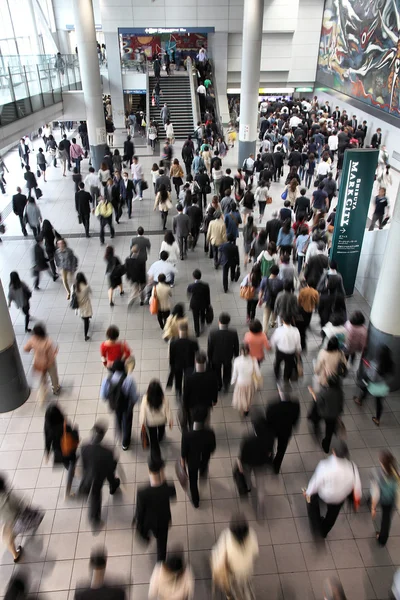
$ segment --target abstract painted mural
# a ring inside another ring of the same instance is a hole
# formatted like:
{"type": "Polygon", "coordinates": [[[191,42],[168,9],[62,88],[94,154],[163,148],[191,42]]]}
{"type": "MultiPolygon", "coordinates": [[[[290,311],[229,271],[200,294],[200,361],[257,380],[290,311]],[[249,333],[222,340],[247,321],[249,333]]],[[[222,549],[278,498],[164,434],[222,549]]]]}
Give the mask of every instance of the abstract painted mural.
{"type": "Polygon", "coordinates": [[[400,0],[326,0],[321,34],[317,74],[318,82],[400,118],[400,0]]]}

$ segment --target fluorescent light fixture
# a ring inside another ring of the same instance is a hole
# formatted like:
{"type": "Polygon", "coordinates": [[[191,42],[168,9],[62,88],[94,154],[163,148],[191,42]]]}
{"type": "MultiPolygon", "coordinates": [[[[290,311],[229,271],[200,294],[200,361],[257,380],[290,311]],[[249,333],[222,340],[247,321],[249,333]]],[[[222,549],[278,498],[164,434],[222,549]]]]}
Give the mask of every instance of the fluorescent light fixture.
{"type": "Polygon", "coordinates": [[[313,87],[296,87],[295,90],[297,92],[305,92],[310,93],[308,92],[313,92],[313,87]]]}
{"type": "MultiPolygon", "coordinates": [[[[259,94],[290,94],[294,92],[294,88],[293,87],[283,88],[276,88],[272,87],[270,88],[259,88],[259,94]]],[[[241,88],[228,88],[227,90],[227,94],[240,94],[241,90],[241,88]]]]}

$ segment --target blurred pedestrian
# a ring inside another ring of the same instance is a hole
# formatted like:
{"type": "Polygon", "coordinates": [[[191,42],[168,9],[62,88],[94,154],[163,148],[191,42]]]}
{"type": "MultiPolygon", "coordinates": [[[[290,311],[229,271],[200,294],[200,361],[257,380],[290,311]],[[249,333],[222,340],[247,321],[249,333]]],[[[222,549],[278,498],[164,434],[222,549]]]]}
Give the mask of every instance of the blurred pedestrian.
{"type": "Polygon", "coordinates": [[[30,315],[30,305],[29,301],[32,295],[31,291],[25,282],[21,281],[17,272],[14,271],[10,273],[10,279],[8,295],[8,304],[9,308],[14,300],[16,305],[23,313],[25,317],[25,332],[32,332],[29,327],[30,315]]]}
{"type": "Polygon", "coordinates": [[[43,403],[46,395],[46,389],[47,375],[50,376],[52,386],[53,394],[58,395],[61,388],[59,382],[56,358],[59,349],[49,337],[43,324],[37,323],[32,330],[32,335],[24,347],[24,352],[30,352],[32,349],[34,353],[33,364],[33,370],[40,373],[40,381],[38,391],[38,398],[41,404],[43,403]]]}
{"type": "Polygon", "coordinates": [[[391,521],[393,513],[396,509],[399,492],[399,482],[400,480],[396,460],[392,454],[388,451],[381,451],[379,455],[379,467],[375,468],[372,473],[371,488],[371,512],[372,518],[376,518],[376,509],[379,503],[382,511],[382,516],[380,530],[376,535],[379,545],[385,546],[389,536],[391,521]]]}

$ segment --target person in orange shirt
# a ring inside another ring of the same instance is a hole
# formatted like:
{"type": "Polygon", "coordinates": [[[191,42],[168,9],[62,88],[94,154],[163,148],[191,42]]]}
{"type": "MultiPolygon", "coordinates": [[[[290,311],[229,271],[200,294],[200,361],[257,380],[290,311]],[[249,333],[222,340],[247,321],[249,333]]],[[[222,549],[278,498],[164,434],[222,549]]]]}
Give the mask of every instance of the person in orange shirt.
{"type": "Polygon", "coordinates": [[[249,352],[250,356],[256,358],[259,364],[264,360],[265,351],[266,352],[270,350],[270,345],[268,339],[266,335],[263,331],[261,322],[257,318],[249,323],[249,331],[245,334],[244,339],[244,343],[249,346],[249,352]]]}

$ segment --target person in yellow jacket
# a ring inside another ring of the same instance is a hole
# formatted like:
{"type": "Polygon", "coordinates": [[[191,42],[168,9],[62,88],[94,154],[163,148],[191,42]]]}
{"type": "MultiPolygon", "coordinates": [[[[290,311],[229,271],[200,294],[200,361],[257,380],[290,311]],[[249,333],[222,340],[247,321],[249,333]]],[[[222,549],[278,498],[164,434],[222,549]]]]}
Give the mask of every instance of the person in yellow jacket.
{"type": "Polygon", "coordinates": [[[100,241],[101,245],[104,245],[104,238],[105,240],[104,229],[107,224],[110,229],[111,238],[114,238],[115,233],[112,221],[113,210],[113,206],[106,197],[102,197],[99,202],[95,210],[95,215],[100,218],[100,241]]]}
{"type": "Polygon", "coordinates": [[[211,245],[212,249],[212,253],[214,260],[214,265],[217,270],[219,265],[218,254],[218,250],[221,245],[227,241],[226,228],[223,217],[222,213],[218,210],[214,214],[214,218],[209,224],[207,232],[207,242],[211,245]]]}

